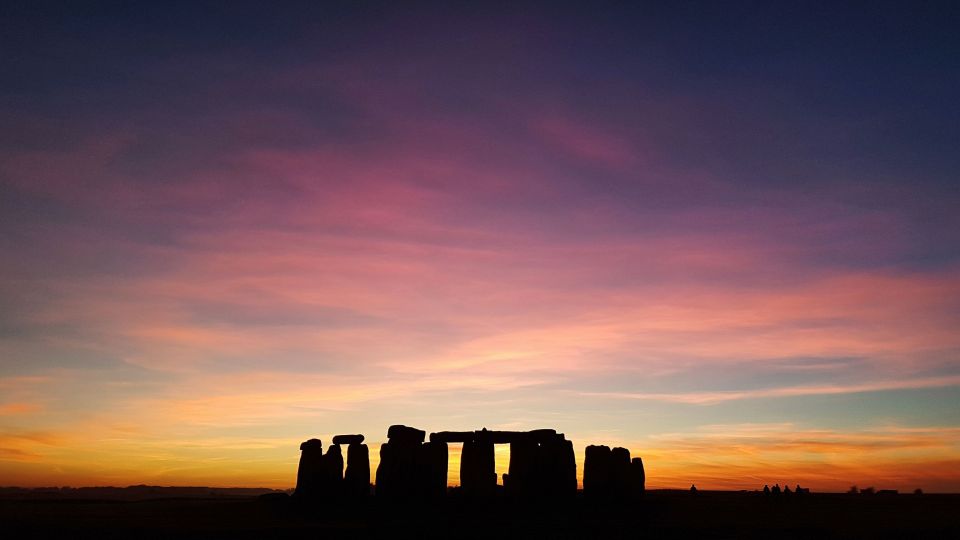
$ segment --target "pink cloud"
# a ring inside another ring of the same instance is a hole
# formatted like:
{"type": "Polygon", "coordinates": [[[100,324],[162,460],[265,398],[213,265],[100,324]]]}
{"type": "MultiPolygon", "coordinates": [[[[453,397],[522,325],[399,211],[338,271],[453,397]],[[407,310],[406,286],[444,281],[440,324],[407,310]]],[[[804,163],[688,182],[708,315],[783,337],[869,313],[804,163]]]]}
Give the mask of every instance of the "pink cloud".
{"type": "Polygon", "coordinates": [[[921,389],[960,386],[960,376],[946,376],[914,379],[882,381],[844,385],[815,385],[734,391],[667,393],[588,392],[581,395],[636,400],[646,400],[705,405],[748,399],[847,394],[896,390],[921,389]]]}

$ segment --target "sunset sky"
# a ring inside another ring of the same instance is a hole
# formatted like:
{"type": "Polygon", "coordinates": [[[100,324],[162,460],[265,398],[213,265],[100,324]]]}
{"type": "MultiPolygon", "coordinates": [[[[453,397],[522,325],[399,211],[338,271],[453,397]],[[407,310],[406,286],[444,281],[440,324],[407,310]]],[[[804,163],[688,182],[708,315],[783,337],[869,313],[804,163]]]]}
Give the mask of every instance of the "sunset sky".
{"type": "MultiPolygon", "coordinates": [[[[624,445],[646,462],[649,488],[753,489],[779,482],[841,492],[852,486],[960,492],[960,4],[870,2],[841,8],[834,2],[585,3],[579,9],[555,2],[412,3],[155,2],[3,2],[0,20],[0,485],[187,485],[293,487],[301,440],[365,433],[373,461],[391,423],[428,430],[556,428],[574,442],[580,468],[586,444],[624,445]]],[[[509,460],[506,446],[497,451],[501,472],[509,460]]]]}

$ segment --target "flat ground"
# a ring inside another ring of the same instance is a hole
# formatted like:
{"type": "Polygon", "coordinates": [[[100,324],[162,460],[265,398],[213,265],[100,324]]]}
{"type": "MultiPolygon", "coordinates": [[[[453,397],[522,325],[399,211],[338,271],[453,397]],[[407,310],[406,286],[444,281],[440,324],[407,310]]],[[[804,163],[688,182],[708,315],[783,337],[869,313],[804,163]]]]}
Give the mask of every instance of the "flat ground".
{"type": "Polygon", "coordinates": [[[132,501],[56,499],[46,500],[0,499],[0,526],[5,538],[123,538],[131,540],[150,538],[391,538],[422,537],[471,538],[765,538],[960,538],[960,495],[863,495],[818,494],[766,497],[758,493],[651,491],[643,500],[617,505],[607,505],[581,499],[549,508],[534,508],[501,498],[477,505],[453,498],[432,506],[388,505],[374,501],[348,507],[331,503],[302,506],[285,497],[175,498],[132,501]]]}

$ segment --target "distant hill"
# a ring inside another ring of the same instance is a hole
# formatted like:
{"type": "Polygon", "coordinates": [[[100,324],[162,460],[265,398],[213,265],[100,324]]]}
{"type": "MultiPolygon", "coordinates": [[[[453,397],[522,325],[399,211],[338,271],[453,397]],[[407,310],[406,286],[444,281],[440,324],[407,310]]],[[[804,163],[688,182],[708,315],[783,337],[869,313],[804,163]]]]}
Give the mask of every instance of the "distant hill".
{"type": "Polygon", "coordinates": [[[270,493],[283,493],[287,491],[264,488],[238,488],[202,487],[174,487],[139,485],[124,487],[43,487],[33,488],[11,487],[0,487],[0,499],[85,499],[118,500],[124,501],[175,498],[236,498],[253,497],[270,493]]]}

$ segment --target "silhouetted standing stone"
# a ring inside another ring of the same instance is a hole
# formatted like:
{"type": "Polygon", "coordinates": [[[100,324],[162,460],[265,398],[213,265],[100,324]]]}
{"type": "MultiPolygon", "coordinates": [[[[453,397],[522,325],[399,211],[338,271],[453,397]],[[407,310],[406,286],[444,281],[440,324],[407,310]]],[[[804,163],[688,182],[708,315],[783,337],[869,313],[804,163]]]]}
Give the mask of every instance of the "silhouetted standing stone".
{"type": "Polygon", "coordinates": [[[443,442],[428,442],[418,447],[416,481],[419,488],[419,494],[426,498],[434,499],[443,497],[446,493],[447,480],[448,450],[447,444],[443,442]]]}
{"type": "Polygon", "coordinates": [[[301,455],[299,461],[295,493],[298,497],[313,498],[321,496],[324,480],[323,450],[321,441],[317,439],[311,439],[300,444],[301,455]]]}
{"type": "Polygon", "coordinates": [[[478,493],[488,496],[494,494],[497,484],[497,477],[495,463],[495,447],[494,442],[482,439],[477,441],[478,447],[478,472],[477,477],[480,481],[478,493]]]}
{"type": "Polygon", "coordinates": [[[496,491],[497,479],[495,468],[495,455],[493,442],[481,431],[475,440],[464,443],[461,459],[461,485],[465,494],[480,496],[490,496],[496,491]]]}
{"type": "Polygon", "coordinates": [[[390,442],[395,454],[393,474],[391,480],[393,483],[393,488],[398,495],[408,497],[415,495],[418,491],[416,470],[417,456],[420,450],[421,443],[402,443],[390,442]]]}
{"type": "Polygon", "coordinates": [[[430,495],[442,497],[446,495],[448,482],[449,451],[447,443],[430,443],[431,467],[430,495]]]}
{"type": "Polygon", "coordinates": [[[393,450],[389,442],[381,444],[379,453],[380,457],[378,467],[376,471],[375,490],[377,497],[388,497],[392,495],[391,490],[391,477],[395,467],[393,450]]]}
{"type": "Polygon", "coordinates": [[[604,445],[591,445],[586,448],[585,455],[583,483],[583,487],[584,495],[588,497],[604,497],[609,495],[610,491],[611,451],[609,447],[604,445]]]}
{"type": "Polygon", "coordinates": [[[347,456],[347,465],[344,479],[345,491],[348,495],[365,497],[369,494],[370,474],[369,455],[369,451],[366,445],[359,443],[353,443],[348,445],[347,456]]]}
{"type": "Polygon", "coordinates": [[[630,475],[631,493],[635,496],[642,496],[645,492],[645,472],[643,462],[639,456],[632,459],[630,466],[630,475]]]}
{"type": "Polygon", "coordinates": [[[625,498],[629,496],[630,492],[630,471],[631,463],[629,450],[621,447],[616,447],[611,450],[610,459],[610,483],[611,495],[620,498],[625,498]]]}
{"type": "Polygon", "coordinates": [[[477,482],[476,475],[476,463],[477,459],[476,454],[478,451],[476,442],[471,439],[463,443],[460,462],[460,477],[461,487],[465,493],[469,493],[474,489],[477,482]]]}
{"type": "Polygon", "coordinates": [[[522,497],[530,496],[536,487],[536,474],[537,456],[539,448],[536,442],[529,438],[514,441],[510,443],[510,460],[505,488],[510,495],[522,497]]]}
{"type": "Polygon", "coordinates": [[[389,442],[381,446],[381,461],[376,474],[377,483],[376,488],[378,496],[401,497],[409,497],[422,493],[422,485],[418,482],[417,467],[420,448],[426,436],[425,431],[402,425],[389,426],[388,433],[389,442]]]}
{"type": "Polygon", "coordinates": [[[568,497],[575,497],[578,489],[576,459],[572,441],[564,439],[559,443],[560,447],[558,450],[559,454],[559,470],[561,485],[560,492],[568,497]]]}
{"type": "Polygon", "coordinates": [[[327,452],[324,456],[323,462],[324,476],[325,478],[323,495],[333,496],[335,497],[341,495],[343,490],[343,478],[344,462],[341,450],[339,445],[331,444],[327,452]]]}
{"type": "Polygon", "coordinates": [[[545,438],[540,441],[536,457],[536,476],[533,491],[541,497],[551,499],[575,497],[577,490],[576,465],[572,443],[566,440],[562,434],[556,434],[545,438]]]}

